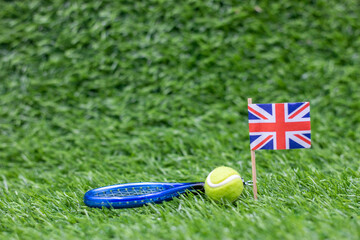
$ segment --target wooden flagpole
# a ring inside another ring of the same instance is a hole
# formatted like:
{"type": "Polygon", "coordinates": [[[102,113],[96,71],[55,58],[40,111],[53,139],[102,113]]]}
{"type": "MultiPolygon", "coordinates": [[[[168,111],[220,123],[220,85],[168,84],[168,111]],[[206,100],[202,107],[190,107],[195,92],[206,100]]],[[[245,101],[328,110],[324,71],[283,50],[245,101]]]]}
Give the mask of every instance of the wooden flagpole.
{"type": "MultiPolygon", "coordinates": [[[[253,150],[251,150],[251,154],[252,170],[252,175],[253,185],[253,189],[254,199],[257,200],[257,190],[256,173],[256,168],[255,151],[253,150]]],[[[248,98],[248,105],[251,104],[252,104],[252,98],[248,98]]]]}

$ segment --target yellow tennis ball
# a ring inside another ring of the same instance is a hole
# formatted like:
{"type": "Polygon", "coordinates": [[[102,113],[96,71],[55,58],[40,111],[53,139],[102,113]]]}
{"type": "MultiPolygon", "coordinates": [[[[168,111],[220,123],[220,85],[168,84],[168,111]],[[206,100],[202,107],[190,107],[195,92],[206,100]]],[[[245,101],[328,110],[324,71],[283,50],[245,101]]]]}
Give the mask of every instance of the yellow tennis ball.
{"type": "Polygon", "coordinates": [[[242,192],[244,187],[241,177],[238,172],[231,168],[223,166],[217,168],[210,172],[206,179],[205,184],[205,192],[207,196],[216,201],[226,200],[232,202],[238,198],[242,192]]]}

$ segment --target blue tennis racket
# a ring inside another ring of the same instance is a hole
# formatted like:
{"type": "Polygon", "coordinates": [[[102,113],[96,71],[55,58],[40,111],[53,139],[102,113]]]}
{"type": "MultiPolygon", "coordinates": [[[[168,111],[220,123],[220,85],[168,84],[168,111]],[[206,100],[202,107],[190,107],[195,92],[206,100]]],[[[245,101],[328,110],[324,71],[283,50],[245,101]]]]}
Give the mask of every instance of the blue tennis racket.
{"type": "Polygon", "coordinates": [[[175,197],[188,192],[200,192],[204,191],[204,182],[182,183],[172,183],[150,182],[144,182],[142,183],[133,183],[113,185],[94,189],[85,193],[84,202],[88,207],[100,208],[104,207],[109,208],[128,208],[139,207],[151,203],[159,203],[171,200],[175,197]]]}
{"type": "MultiPolygon", "coordinates": [[[[113,185],[94,189],[85,193],[84,202],[88,207],[100,208],[104,207],[109,208],[128,208],[139,207],[151,203],[159,203],[170,200],[181,195],[182,194],[191,192],[193,193],[204,192],[204,182],[180,183],[147,182],[143,182],[141,183],[133,183],[113,185]]],[[[252,185],[252,181],[243,182],[245,185],[252,185]]]]}

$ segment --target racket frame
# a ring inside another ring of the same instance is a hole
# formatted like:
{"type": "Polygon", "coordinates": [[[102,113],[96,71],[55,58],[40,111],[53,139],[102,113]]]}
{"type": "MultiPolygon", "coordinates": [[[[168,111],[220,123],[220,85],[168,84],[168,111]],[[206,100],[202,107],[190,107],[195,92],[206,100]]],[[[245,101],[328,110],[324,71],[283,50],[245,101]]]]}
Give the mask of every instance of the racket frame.
{"type": "Polygon", "coordinates": [[[189,192],[195,193],[200,191],[204,191],[204,182],[178,183],[149,182],[140,182],[138,183],[132,183],[112,185],[90,190],[84,194],[84,202],[87,206],[95,208],[128,208],[139,207],[151,203],[159,203],[170,200],[183,194],[189,192]],[[144,194],[130,195],[132,191],[136,193],[135,189],[139,190],[143,189],[144,194]],[[155,189],[154,192],[146,193],[147,189],[155,189]],[[123,194],[122,193],[130,194],[127,196],[118,196],[123,194]]]}

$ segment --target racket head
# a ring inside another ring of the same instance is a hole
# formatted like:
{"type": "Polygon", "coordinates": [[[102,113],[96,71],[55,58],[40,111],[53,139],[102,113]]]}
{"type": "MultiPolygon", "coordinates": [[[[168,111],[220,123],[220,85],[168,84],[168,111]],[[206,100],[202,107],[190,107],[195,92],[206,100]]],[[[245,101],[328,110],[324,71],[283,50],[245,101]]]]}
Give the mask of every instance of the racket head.
{"type": "Polygon", "coordinates": [[[104,207],[109,208],[126,208],[139,207],[151,203],[159,203],[171,200],[175,197],[187,192],[191,192],[204,191],[204,182],[180,183],[145,182],[137,183],[120,184],[97,188],[86,192],[84,196],[84,202],[88,207],[100,208],[104,207]]]}

